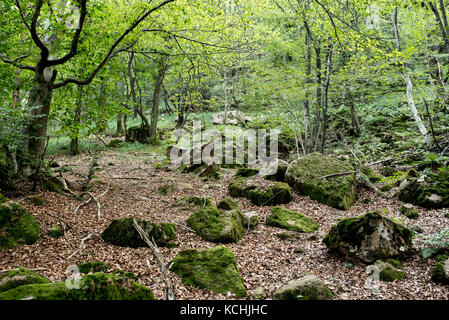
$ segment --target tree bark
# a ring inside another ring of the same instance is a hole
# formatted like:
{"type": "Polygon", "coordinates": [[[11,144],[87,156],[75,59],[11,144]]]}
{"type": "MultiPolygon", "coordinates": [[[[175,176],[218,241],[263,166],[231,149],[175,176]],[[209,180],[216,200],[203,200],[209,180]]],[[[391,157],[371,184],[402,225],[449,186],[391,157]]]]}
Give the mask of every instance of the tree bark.
{"type": "Polygon", "coordinates": [[[150,137],[154,139],[157,133],[157,124],[159,116],[159,110],[161,99],[162,86],[165,75],[167,68],[167,58],[165,55],[161,60],[161,64],[159,68],[153,95],[153,100],[152,113],[150,129],[150,137]]]}

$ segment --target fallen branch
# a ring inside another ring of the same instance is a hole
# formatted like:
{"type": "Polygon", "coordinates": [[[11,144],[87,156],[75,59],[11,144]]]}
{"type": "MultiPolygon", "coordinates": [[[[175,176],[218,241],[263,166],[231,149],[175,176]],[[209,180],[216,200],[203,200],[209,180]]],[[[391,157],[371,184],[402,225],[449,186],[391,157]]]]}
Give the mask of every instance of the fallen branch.
{"type": "Polygon", "coordinates": [[[395,159],[393,158],[389,158],[385,159],[376,161],[366,164],[366,166],[371,166],[387,162],[393,161],[395,159]]]}
{"type": "Polygon", "coordinates": [[[93,239],[91,238],[97,234],[95,232],[91,232],[89,235],[82,239],[81,240],[80,244],[77,250],[76,250],[66,259],[69,259],[73,257],[74,255],[80,251],[85,248],[85,242],[91,239],[93,239]]]}
{"type": "Polygon", "coordinates": [[[347,172],[332,174],[324,176],[323,175],[320,179],[324,180],[325,179],[332,177],[336,177],[343,176],[351,174],[358,173],[355,171],[349,171],[351,172],[347,172]]]}
{"type": "Polygon", "coordinates": [[[136,230],[139,234],[143,241],[149,246],[153,253],[158,263],[159,268],[162,274],[163,279],[165,283],[165,295],[167,300],[174,300],[173,283],[168,275],[166,267],[164,262],[163,257],[155,243],[149,239],[148,235],[137,222],[136,219],[133,219],[133,225],[136,230]]]}
{"type": "Polygon", "coordinates": [[[382,197],[386,199],[390,198],[389,197],[372,183],[367,176],[360,172],[358,172],[357,175],[364,184],[368,187],[373,190],[382,197]]]}

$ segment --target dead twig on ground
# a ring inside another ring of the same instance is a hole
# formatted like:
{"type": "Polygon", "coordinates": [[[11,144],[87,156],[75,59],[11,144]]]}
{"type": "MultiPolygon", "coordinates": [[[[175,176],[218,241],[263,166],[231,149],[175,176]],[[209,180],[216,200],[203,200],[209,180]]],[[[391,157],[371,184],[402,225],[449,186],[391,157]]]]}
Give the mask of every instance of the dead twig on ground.
{"type": "Polygon", "coordinates": [[[163,257],[158,248],[154,242],[154,239],[150,240],[147,234],[138,223],[136,219],[133,219],[133,225],[136,230],[139,234],[143,241],[149,246],[153,253],[156,259],[164,281],[165,283],[165,295],[167,300],[173,300],[175,299],[174,295],[173,284],[168,274],[167,269],[165,265],[163,257]]]}

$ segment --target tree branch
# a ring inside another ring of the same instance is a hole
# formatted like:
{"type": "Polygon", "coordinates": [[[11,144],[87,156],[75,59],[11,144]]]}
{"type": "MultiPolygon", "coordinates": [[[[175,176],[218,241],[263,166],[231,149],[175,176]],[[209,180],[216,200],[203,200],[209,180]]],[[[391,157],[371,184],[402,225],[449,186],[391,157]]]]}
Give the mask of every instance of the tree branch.
{"type": "Polygon", "coordinates": [[[30,66],[26,65],[22,65],[18,63],[18,61],[27,57],[29,56],[27,55],[25,55],[17,58],[13,60],[11,60],[4,58],[1,54],[0,56],[0,60],[5,63],[13,65],[21,69],[34,71],[36,70],[35,67],[30,66]]]}
{"type": "Polygon", "coordinates": [[[126,30],[123,33],[114,43],[105,57],[87,79],[81,80],[73,78],[69,78],[61,82],[54,85],[53,88],[59,88],[64,86],[70,83],[81,85],[87,85],[92,82],[92,81],[98,73],[110,59],[120,52],[127,50],[137,42],[135,41],[130,45],[123,49],[116,50],[116,48],[129,33],[130,33],[143,21],[153,12],[170,3],[177,0],[166,0],[158,5],[152,8],[145,13],[139,18],[126,30]]]}

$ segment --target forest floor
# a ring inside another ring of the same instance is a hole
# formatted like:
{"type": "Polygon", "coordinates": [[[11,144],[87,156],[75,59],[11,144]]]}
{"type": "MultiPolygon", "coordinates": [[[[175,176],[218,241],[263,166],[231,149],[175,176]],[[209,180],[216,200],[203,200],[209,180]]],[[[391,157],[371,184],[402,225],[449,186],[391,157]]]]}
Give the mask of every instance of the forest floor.
{"type": "MultiPolygon", "coordinates": [[[[29,185],[24,185],[15,201],[20,201],[36,218],[41,227],[41,236],[34,245],[18,247],[2,251],[0,257],[0,271],[19,266],[37,270],[44,276],[54,281],[67,279],[70,274],[66,272],[68,266],[90,261],[104,261],[114,269],[136,273],[141,284],[151,288],[157,299],[164,299],[164,283],[150,248],[124,248],[106,244],[99,235],[114,218],[133,217],[160,222],[171,222],[177,225],[179,246],[174,248],[159,248],[167,264],[172,259],[182,250],[191,248],[204,249],[216,245],[203,240],[186,226],[185,222],[191,213],[172,206],[178,198],[190,195],[211,197],[216,202],[229,197],[228,185],[235,173],[235,169],[222,169],[221,180],[206,182],[194,174],[184,174],[174,170],[170,172],[155,168],[154,164],[163,161],[163,156],[146,152],[121,153],[116,151],[99,152],[98,161],[103,171],[95,174],[99,177],[92,181],[94,195],[99,196],[107,190],[106,194],[98,199],[101,204],[101,219],[97,218],[97,208],[94,202],[84,206],[75,214],[75,208],[82,202],[61,194],[50,192],[31,192],[29,185]],[[59,223],[60,219],[70,226],[66,236],[55,239],[47,235],[47,231],[59,223]],[[165,196],[158,193],[158,187],[168,183],[174,184],[175,192],[165,196]],[[85,248],[69,258],[79,246],[81,239],[94,232],[98,235],[85,242],[85,248]],[[29,196],[41,194],[45,204],[36,206],[29,196]]],[[[419,209],[420,217],[416,220],[409,220],[398,212],[402,203],[395,198],[383,199],[372,191],[362,189],[359,200],[347,211],[341,211],[316,202],[305,196],[295,194],[293,201],[282,207],[303,213],[315,219],[319,224],[319,230],[313,233],[304,233],[292,240],[282,240],[275,235],[283,230],[264,225],[264,221],[271,207],[257,207],[245,199],[238,199],[241,212],[256,211],[261,222],[254,230],[248,231],[237,244],[226,244],[236,254],[237,264],[247,289],[247,299],[251,299],[251,290],[260,286],[264,288],[269,296],[283,284],[308,272],[319,275],[335,294],[335,299],[345,300],[350,299],[449,299],[449,287],[434,283],[430,279],[434,259],[423,259],[418,251],[423,248],[418,238],[413,239],[415,252],[403,262],[406,279],[393,282],[381,282],[378,291],[365,287],[368,276],[367,265],[350,263],[343,258],[329,253],[322,240],[333,225],[341,218],[358,216],[371,211],[378,211],[389,217],[396,217],[406,225],[419,225],[427,235],[449,227],[449,219],[445,217],[449,209],[435,210],[419,209]],[[372,201],[368,204],[362,204],[362,200],[368,198],[372,201]]],[[[174,285],[176,299],[235,299],[234,295],[225,295],[186,286],[176,274],[169,273],[174,285]]],[[[86,154],[75,157],[60,156],[56,158],[59,164],[71,166],[75,172],[87,173],[92,158],[86,154]]],[[[64,177],[73,182],[82,181],[82,177],[69,173],[64,173],[64,177]]]]}

